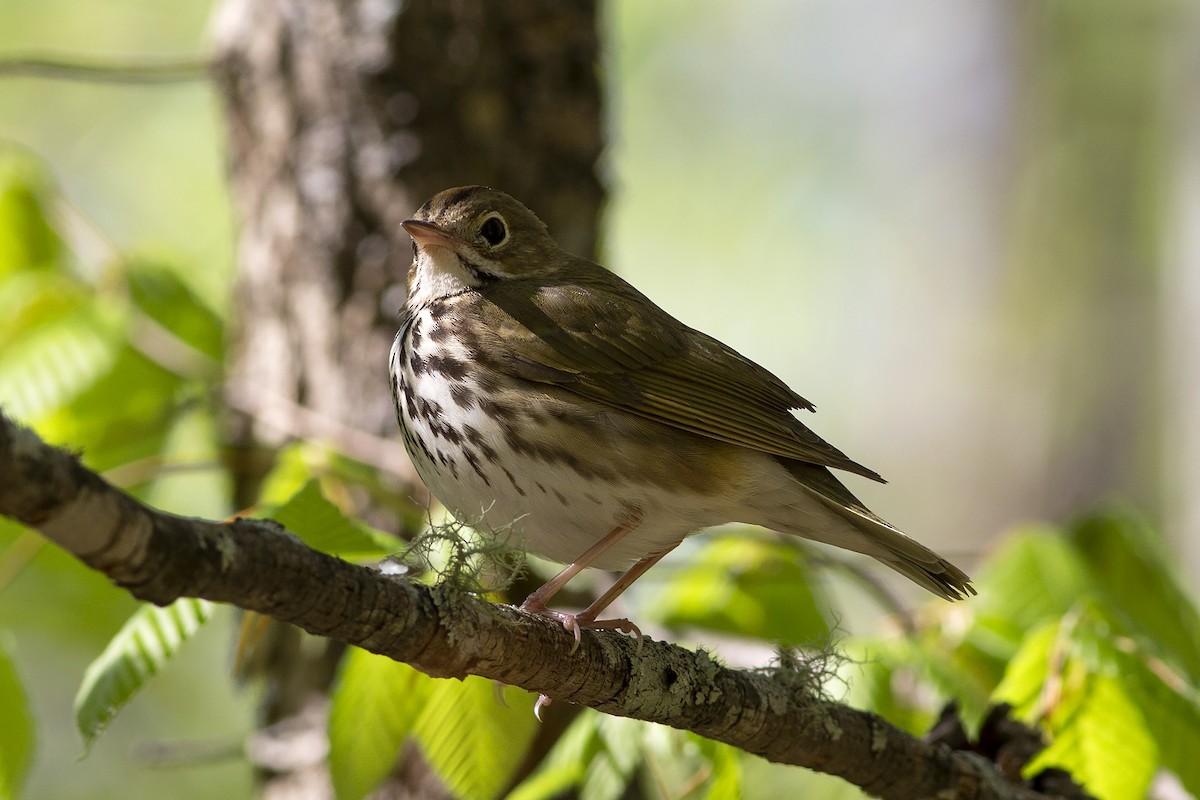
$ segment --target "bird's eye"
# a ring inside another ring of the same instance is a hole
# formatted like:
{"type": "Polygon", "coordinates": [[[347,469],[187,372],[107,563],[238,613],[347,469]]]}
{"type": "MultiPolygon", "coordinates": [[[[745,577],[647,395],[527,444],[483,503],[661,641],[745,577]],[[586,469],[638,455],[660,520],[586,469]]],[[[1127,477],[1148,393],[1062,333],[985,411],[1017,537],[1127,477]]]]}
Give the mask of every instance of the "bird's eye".
{"type": "Polygon", "coordinates": [[[488,244],[494,247],[504,242],[508,236],[507,228],[502,218],[496,213],[484,220],[481,226],[479,234],[488,244]]]}

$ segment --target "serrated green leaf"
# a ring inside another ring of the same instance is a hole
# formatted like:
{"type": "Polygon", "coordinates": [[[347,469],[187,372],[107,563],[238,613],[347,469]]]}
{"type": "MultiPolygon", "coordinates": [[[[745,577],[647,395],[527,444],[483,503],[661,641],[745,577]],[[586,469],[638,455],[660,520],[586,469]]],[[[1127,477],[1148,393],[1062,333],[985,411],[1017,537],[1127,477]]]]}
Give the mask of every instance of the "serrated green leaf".
{"type": "Polygon", "coordinates": [[[0,307],[6,311],[0,317],[0,404],[16,416],[30,421],[66,403],[110,368],[115,357],[119,327],[113,317],[99,312],[92,294],[65,276],[54,273],[26,273],[11,277],[0,283],[0,307]]]}
{"type": "Polygon", "coordinates": [[[1161,676],[1165,671],[1160,664],[1157,669],[1150,667],[1150,659],[1124,653],[1121,674],[1130,697],[1145,719],[1147,728],[1157,744],[1161,765],[1174,773],[1189,793],[1200,798],[1200,760],[1195,755],[1200,752],[1200,700],[1195,687],[1188,687],[1173,679],[1170,683],[1161,676]]]}
{"type": "Polygon", "coordinates": [[[1134,644],[1113,627],[1102,604],[1084,600],[1061,621],[1047,623],[1030,633],[995,693],[994,700],[1012,703],[1015,714],[1045,730],[1050,743],[1024,770],[1030,776],[1051,765],[1066,770],[1090,792],[1105,800],[1142,798],[1159,764],[1158,727],[1145,715],[1147,694],[1153,689],[1149,674],[1115,643],[1134,644]]]}
{"type": "Polygon", "coordinates": [[[86,671],[74,703],[76,723],[85,743],[85,748],[89,748],[104,727],[149,679],[163,669],[184,642],[191,638],[211,616],[214,605],[201,599],[184,598],[164,608],[145,604],[135,612],[112,639],[98,658],[91,663],[86,671]]]}
{"type": "Polygon", "coordinates": [[[453,793],[464,800],[491,800],[505,787],[520,764],[532,740],[537,722],[533,714],[533,697],[515,686],[497,690],[497,684],[479,677],[469,677],[462,681],[444,680],[436,682],[414,727],[413,734],[429,762],[453,793]]]}
{"type": "Polygon", "coordinates": [[[328,730],[330,739],[330,769],[336,796],[340,800],[358,800],[375,788],[394,766],[397,757],[432,689],[432,679],[410,666],[351,646],[342,662],[331,702],[328,730]]]}
{"type": "Polygon", "coordinates": [[[813,587],[812,576],[798,551],[772,539],[734,535],[716,537],[707,542],[649,596],[643,604],[647,618],[668,626],[694,626],[791,645],[823,640],[828,637],[829,629],[813,587]]]}
{"type": "Polygon", "coordinates": [[[1157,745],[1161,766],[1173,771],[1189,791],[1200,797],[1200,761],[1195,756],[1200,750],[1200,693],[1195,685],[1158,658],[1156,643],[1132,636],[1120,626],[1129,619],[1123,614],[1113,616],[1113,610],[1099,603],[1085,605],[1078,623],[1074,627],[1073,638],[1079,644],[1078,653],[1092,672],[1115,678],[1146,721],[1146,729],[1157,745]]]}
{"type": "Polygon", "coordinates": [[[280,523],[314,549],[335,555],[347,560],[362,560],[385,557],[395,552],[397,544],[391,537],[349,518],[322,494],[319,483],[316,479],[311,479],[285,503],[269,513],[269,517],[280,523]]]}
{"type": "Polygon", "coordinates": [[[162,265],[143,261],[134,261],[126,265],[125,275],[134,304],[144,313],[184,343],[211,361],[214,368],[223,359],[224,345],[224,328],[222,319],[195,294],[180,278],[177,272],[162,265]]]}
{"type": "Polygon", "coordinates": [[[110,368],[66,406],[43,418],[38,430],[49,440],[67,442],[84,450],[88,467],[101,472],[136,460],[160,456],[176,416],[186,399],[182,393],[186,383],[178,375],[162,367],[126,344],[120,347],[110,368]]]}
{"type": "Polygon", "coordinates": [[[1140,800],[1145,797],[1157,766],[1157,748],[1147,729],[1146,721],[1129,697],[1118,678],[1109,675],[1084,673],[1078,662],[1066,664],[1062,696],[1045,724],[1052,737],[1051,743],[1026,767],[1025,774],[1032,775],[1051,765],[1064,769],[1090,793],[1103,800],[1140,800]]]}
{"type": "Polygon", "coordinates": [[[0,727],[0,797],[7,798],[18,796],[31,766],[34,747],[34,725],[27,698],[23,687],[4,641],[0,638],[0,718],[5,722],[0,727]]]}
{"type": "Polygon", "coordinates": [[[1150,637],[1163,657],[1183,668],[1193,682],[1200,680],[1200,615],[1188,595],[1175,579],[1157,533],[1131,515],[1112,513],[1089,517],[1071,528],[1068,537],[1091,575],[1091,582],[1095,590],[1105,595],[1112,609],[1127,617],[1150,637]]]}

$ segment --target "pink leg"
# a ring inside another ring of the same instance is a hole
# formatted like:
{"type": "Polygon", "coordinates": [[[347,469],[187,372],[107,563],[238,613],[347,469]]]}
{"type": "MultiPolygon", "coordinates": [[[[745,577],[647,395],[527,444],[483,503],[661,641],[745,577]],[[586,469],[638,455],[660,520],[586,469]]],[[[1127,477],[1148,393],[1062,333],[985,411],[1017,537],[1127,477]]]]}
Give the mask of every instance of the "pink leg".
{"type": "Polygon", "coordinates": [[[628,518],[589,548],[578,558],[526,598],[521,605],[521,609],[533,613],[542,613],[550,599],[581,571],[589,566],[597,558],[638,527],[643,519],[642,513],[638,511],[630,514],[628,518]]]}
{"type": "MultiPolygon", "coordinates": [[[[605,592],[577,617],[579,624],[589,626],[596,622],[596,618],[603,611],[634,582],[666,555],[669,550],[643,558],[627,571],[605,592]]],[[[636,629],[628,620],[622,620],[627,624],[636,629]]]]}
{"type": "MultiPolygon", "coordinates": [[[[673,548],[645,557],[628,570],[607,590],[581,613],[576,615],[545,608],[546,601],[598,555],[634,528],[628,522],[616,529],[543,586],[529,596],[522,605],[521,609],[556,617],[574,636],[576,641],[570,653],[575,652],[581,640],[581,628],[608,629],[635,635],[640,654],[642,636],[639,628],[626,618],[597,621],[596,617],[603,611],[634,582],[659,561],[673,548]]],[[[550,699],[543,697],[538,704],[548,703],[550,699]]]]}

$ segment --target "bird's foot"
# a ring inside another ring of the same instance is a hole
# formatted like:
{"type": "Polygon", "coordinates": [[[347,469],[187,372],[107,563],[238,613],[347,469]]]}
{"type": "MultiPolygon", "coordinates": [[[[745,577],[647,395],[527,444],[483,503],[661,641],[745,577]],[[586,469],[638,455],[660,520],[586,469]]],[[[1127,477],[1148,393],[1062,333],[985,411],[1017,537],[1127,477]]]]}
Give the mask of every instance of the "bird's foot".
{"type": "Polygon", "coordinates": [[[533,712],[536,718],[540,723],[542,720],[541,713],[542,709],[549,706],[553,700],[544,693],[539,695],[534,707],[533,712]]]}
{"type": "Polygon", "coordinates": [[[640,656],[642,647],[643,637],[639,627],[627,618],[621,618],[602,620],[585,620],[581,614],[576,620],[576,624],[592,629],[602,629],[613,630],[625,634],[632,635],[636,644],[636,655],[640,656]]]}
{"type": "Polygon", "coordinates": [[[547,608],[527,601],[519,607],[524,611],[549,617],[558,621],[574,638],[574,643],[568,655],[572,655],[580,648],[582,629],[613,630],[634,636],[636,641],[637,655],[640,655],[642,646],[642,635],[640,629],[629,620],[624,618],[603,620],[590,619],[586,611],[577,615],[547,608]]]}

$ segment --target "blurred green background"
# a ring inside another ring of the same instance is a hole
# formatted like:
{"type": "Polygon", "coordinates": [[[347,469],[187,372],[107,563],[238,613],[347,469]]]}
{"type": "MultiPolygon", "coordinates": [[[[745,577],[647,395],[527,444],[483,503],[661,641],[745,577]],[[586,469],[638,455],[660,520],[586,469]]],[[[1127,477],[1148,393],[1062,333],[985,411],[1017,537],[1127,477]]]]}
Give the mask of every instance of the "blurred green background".
{"type": "MultiPolygon", "coordinates": [[[[1023,520],[1060,520],[1104,500],[1129,500],[1154,521],[1193,586],[1200,572],[1200,174],[1200,5],[1166,1],[908,3],[759,0],[734,4],[621,0],[605,7],[611,143],[603,168],[611,189],[604,261],[674,314],[765,364],[820,407],[812,427],[893,482],[885,487],[853,482],[867,504],[971,572],[1000,533],[1023,520]]],[[[80,271],[100,282],[117,252],[164,263],[218,313],[228,306],[234,235],[225,191],[219,106],[206,82],[127,86],[0,76],[0,162],[23,150],[43,162],[64,202],[53,211],[80,271]]],[[[69,707],[83,670],[134,607],[134,602],[52,548],[43,548],[0,595],[0,623],[39,722],[38,759],[25,796],[36,798],[246,795],[250,768],[236,760],[185,770],[153,769],[139,746],[187,737],[181,749],[236,746],[252,724],[253,700],[230,687],[228,655],[233,618],[226,613],[123,714],[84,761],[69,707]]],[[[99,57],[204,56],[210,2],[0,0],[0,58],[37,51],[99,57]]],[[[227,501],[221,480],[199,480],[151,486],[155,502],[175,512],[225,516],[227,501]]],[[[181,458],[210,459],[201,419],[176,431],[181,458]]]]}

